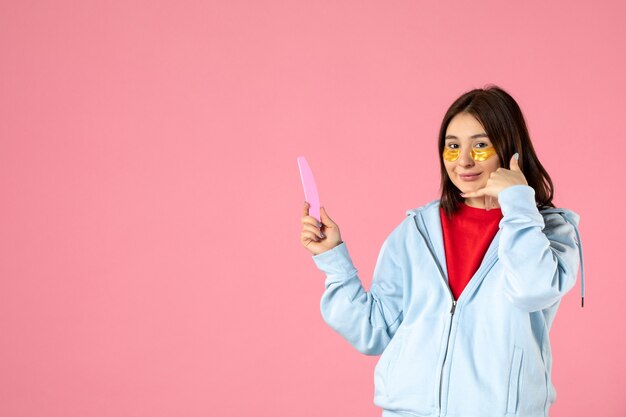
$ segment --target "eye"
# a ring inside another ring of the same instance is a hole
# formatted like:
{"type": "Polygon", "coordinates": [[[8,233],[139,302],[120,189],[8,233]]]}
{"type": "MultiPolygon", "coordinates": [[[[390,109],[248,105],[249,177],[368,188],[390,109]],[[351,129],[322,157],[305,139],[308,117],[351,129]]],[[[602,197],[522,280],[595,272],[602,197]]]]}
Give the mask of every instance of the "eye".
{"type": "Polygon", "coordinates": [[[448,142],[447,147],[451,149],[456,149],[458,148],[458,144],[454,143],[449,143],[448,142]]]}
{"type": "Polygon", "coordinates": [[[488,143],[484,142],[480,142],[476,144],[476,147],[480,149],[488,148],[490,145],[488,143]]]}

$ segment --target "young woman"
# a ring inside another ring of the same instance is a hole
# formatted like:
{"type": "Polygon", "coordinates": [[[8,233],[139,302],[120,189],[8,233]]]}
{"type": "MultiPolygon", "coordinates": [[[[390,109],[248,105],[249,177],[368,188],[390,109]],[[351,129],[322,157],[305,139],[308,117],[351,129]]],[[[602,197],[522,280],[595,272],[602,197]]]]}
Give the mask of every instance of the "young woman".
{"type": "Polygon", "coordinates": [[[387,237],[379,254],[370,291],[364,290],[337,225],[322,207],[320,224],[309,215],[306,201],[302,218],[301,244],[311,252],[318,268],[326,274],[325,289],[321,302],[322,315],[326,322],[363,354],[382,355],[375,369],[375,404],[383,409],[383,416],[515,417],[546,417],[556,395],[551,379],[552,364],[549,331],[561,299],[574,285],[582,255],[577,228],[579,216],[570,210],[553,208],[553,183],[535,154],[521,110],[510,94],[495,86],[466,92],[454,102],[444,116],[439,135],[438,149],[441,166],[441,198],[426,205],[406,212],[407,216],[387,237]]]}

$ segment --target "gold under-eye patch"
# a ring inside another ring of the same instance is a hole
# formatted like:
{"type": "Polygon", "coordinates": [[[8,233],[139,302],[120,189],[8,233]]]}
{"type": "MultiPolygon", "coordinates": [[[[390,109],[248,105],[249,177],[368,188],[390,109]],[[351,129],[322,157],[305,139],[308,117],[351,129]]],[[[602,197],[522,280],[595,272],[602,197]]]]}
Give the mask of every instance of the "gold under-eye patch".
{"type": "MultiPolygon", "coordinates": [[[[483,149],[471,149],[470,154],[473,160],[478,161],[484,161],[496,154],[495,147],[491,146],[483,149]]],[[[445,148],[443,152],[443,158],[444,160],[452,162],[457,160],[460,154],[460,150],[458,148],[456,149],[445,148]]]]}
{"type": "Polygon", "coordinates": [[[443,158],[444,160],[452,162],[458,159],[460,153],[459,149],[455,149],[445,148],[443,152],[443,158]]]}
{"type": "Polygon", "coordinates": [[[482,149],[472,149],[470,153],[472,158],[476,161],[484,161],[497,154],[496,153],[495,149],[492,145],[490,147],[482,149]]]}

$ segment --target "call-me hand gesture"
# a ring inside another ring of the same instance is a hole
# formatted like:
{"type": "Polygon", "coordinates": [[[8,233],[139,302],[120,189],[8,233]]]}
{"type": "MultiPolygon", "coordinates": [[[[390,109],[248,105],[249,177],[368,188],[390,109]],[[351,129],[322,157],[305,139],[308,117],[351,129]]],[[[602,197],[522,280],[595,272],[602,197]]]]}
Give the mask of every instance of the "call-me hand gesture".
{"type": "Polygon", "coordinates": [[[474,192],[462,193],[461,196],[465,198],[479,197],[482,196],[495,198],[497,199],[499,193],[506,188],[515,185],[528,185],[527,181],[520,168],[516,157],[517,153],[510,159],[510,169],[506,169],[501,167],[491,173],[485,187],[474,192]]]}

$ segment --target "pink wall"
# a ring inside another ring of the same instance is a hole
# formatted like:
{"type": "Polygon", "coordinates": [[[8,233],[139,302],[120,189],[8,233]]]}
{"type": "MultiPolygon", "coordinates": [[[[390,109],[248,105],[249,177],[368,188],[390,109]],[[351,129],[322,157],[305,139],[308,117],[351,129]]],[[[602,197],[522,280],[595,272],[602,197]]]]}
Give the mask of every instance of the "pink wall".
{"type": "Polygon", "coordinates": [[[364,282],[369,285],[380,245],[409,209],[437,198],[438,177],[435,138],[443,112],[454,98],[467,90],[494,82],[509,91],[523,107],[537,151],[556,183],[556,203],[580,213],[587,275],[587,307],[579,309],[579,285],[564,300],[552,332],[557,400],[551,417],[626,416],[624,271],[625,221],[616,219],[626,205],[624,186],[625,3],[621,1],[499,2],[341,1],[2,1],[0,5],[0,403],[0,416],[95,417],[172,416],[380,416],[372,401],[375,358],[361,355],[323,323],[319,310],[324,278],[299,242],[302,195],[295,157],[305,154],[315,172],[323,204],[339,225],[364,282]]]}

